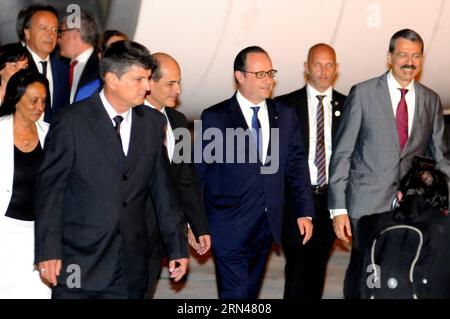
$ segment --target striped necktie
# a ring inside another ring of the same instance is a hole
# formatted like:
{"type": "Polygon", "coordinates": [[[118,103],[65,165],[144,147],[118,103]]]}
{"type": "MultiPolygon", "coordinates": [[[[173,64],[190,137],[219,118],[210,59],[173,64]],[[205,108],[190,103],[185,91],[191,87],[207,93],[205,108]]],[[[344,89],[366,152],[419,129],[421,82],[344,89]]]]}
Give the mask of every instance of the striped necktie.
{"type": "Polygon", "coordinates": [[[317,108],[317,134],[316,151],[314,163],[317,168],[317,186],[323,187],[326,183],[326,159],[325,152],[324,129],[324,121],[323,100],[326,95],[317,95],[319,102],[317,108]]]}

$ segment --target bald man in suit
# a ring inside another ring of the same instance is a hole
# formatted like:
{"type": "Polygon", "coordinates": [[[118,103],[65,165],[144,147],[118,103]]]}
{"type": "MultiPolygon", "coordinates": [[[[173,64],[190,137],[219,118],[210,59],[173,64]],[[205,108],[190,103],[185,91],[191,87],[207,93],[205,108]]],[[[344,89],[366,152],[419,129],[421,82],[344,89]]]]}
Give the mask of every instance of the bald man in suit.
{"type": "Polygon", "coordinates": [[[338,66],[335,50],[329,45],[322,43],[317,43],[309,49],[307,60],[304,65],[307,84],[302,88],[293,92],[277,97],[275,100],[294,108],[299,118],[303,141],[308,154],[308,161],[311,179],[311,185],[316,211],[316,217],[314,221],[314,233],[308,245],[300,245],[301,236],[294,222],[293,199],[288,195],[284,217],[282,239],[283,250],[286,258],[284,299],[318,299],[322,297],[326,273],[326,267],[335,238],[331,219],[328,212],[327,195],[327,165],[331,157],[332,149],[336,142],[336,134],[340,121],[346,96],[333,89],[333,84],[338,71],[338,66]],[[325,170],[319,170],[315,160],[320,156],[319,146],[325,151],[325,170]],[[322,112],[322,125],[318,119],[318,112],[322,112]],[[321,181],[321,171],[325,174],[321,181]]]}

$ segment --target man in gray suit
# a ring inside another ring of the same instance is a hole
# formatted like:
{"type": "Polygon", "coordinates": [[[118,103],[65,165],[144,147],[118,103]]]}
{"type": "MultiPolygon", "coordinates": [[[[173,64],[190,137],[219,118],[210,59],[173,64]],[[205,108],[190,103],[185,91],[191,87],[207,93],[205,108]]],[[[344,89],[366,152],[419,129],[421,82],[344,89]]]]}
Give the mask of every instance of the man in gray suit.
{"type": "Polygon", "coordinates": [[[337,145],[331,157],[329,187],[329,207],[333,221],[334,230],[338,238],[349,243],[353,233],[352,253],[344,284],[344,295],[348,298],[360,298],[360,284],[366,282],[362,260],[374,233],[358,232],[358,225],[368,216],[374,217],[368,229],[375,229],[378,214],[389,212],[394,199],[401,198],[401,194],[397,192],[399,181],[410,168],[413,157],[417,155],[432,157],[436,162],[437,168],[450,175],[449,160],[446,156],[446,147],[443,141],[444,125],[443,112],[439,96],[435,92],[414,80],[421,70],[423,59],[423,40],[414,30],[404,29],[394,34],[390,40],[387,58],[390,70],[381,76],[355,85],[351,90],[346,102],[342,122],[337,133],[337,145]]]}

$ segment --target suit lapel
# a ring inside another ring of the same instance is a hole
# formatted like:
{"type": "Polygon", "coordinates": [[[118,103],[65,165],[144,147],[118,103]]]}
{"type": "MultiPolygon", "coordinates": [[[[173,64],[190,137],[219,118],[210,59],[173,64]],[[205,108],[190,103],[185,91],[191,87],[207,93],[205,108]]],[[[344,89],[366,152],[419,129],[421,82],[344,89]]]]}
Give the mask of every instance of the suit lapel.
{"type": "Polygon", "coordinates": [[[96,50],[94,50],[87,62],[82,73],[77,87],[75,96],[77,95],[80,88],[94,81],[99,78],[99,73],[98,71],[99,67],[99,63],[97,54],[98,54],[96,50]]]}
{"type": "Polygon", "coordinates": [[[142,144],[144,140],[145,136],[144,113],[139,107],[135,107],[132,109],[133,115],[132,124],[131,128],[130,139],[127,157],[126,158],[126,169],[128,169],[136,160],[142,149],[142,144]]]}
{"type": "Polygon", "coordinates": [[[114,127],[101,101],[100,97],[97,92],[92,98],[92,107],[90,110],[91,113],[88,119],[88,124],[94,133],[95,138],[97,138],[100,145],[105,146],[100,148],[111,161],[120,167],[123,167],[123,162],[125,158],[122,147],[118,139],[114,130],[114,127]]]}
{"type": "Polygon", "coordinates": [[[421,122],[427,115],[422,113],[426,109],[423,105],[424,97],[423,91],[421,86],[415,81],[414,83],[415,99],[415,105],[414,109],[413,120],[411,130],[407,142],[403,150],[404,152],[413,141],[414,140],[414,136],[418,134],[420,132],[421,122]]]}
{"type": "Polygon", "coordinates": [[[332,128],[332,145],[334,145],[334,140],[336,135],[337,129],[339,126],[342,114],[343,101],[340,100],[336,98],[336,94],[334,90],[333,91],[333,100],[331,101],[332,109],[332,124],[331,122],[332,128]]]}
{"type": "Polygon", "coordinates": [[[378,104],[382,109],[382,113],[384,114],[385,118],[387,124],[388,132],[391,136],[390,140],[393,140],[396,148],[400,154],[400,147],[397,130],[394,113],[393,112],[391,99],[387,82],[387,72],[379,78],[377,90],[381,94],[376,94],[377,101],[373,104],[378,104]]]}
{"type": "Polygon", "coordinates": [[[273,102],[269,100],[266,100],[267,108],[268,112],[269,126],[269,142],[266,157],[266,159],[271,156],[271,147],[272,149],[271,140],[272,142],[271,135],[271,129],[274,128],[278,129],[279,127],[279,115],[273,102]]]}
{"type": "Polygon", "coordinates": [[[231,111],[230,115],[232,119],[233,123],[233,128],[241,128],[245,130],[249,129],[244,116],[240,108],[240,106],[237,100],[236,95],[235,95],[231,98],[230,103],[230,107],[231,111]]]}
{"type": "Polygon", "coordinates": [[[296,100],[295,105],[297,112],[299,116],[300,128],[302,133],[304,145],[306,150],[309,150],[309,129],[310,131],[309,124],[309,107],[308,103],[307,90],[305,85],[303,88],[298,91],[296,100]]]}

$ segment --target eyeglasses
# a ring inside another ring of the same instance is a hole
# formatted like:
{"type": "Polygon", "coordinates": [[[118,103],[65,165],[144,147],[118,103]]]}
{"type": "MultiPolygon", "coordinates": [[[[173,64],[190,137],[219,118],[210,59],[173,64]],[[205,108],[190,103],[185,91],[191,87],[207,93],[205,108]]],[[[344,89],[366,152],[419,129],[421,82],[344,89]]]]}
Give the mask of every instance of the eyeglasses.
{"type": "Polygon", "coordinates": [[[255,74],[256,78],[258,79],[262,79],[266,77],[266,75],[270,77],[270,78],[274,78],[276,76],[277,72],[277,70],[273,69],[272,70],[266,71],[260,71],[254,72],[243,70],[240,71],[242,72],[255,74]]]}

